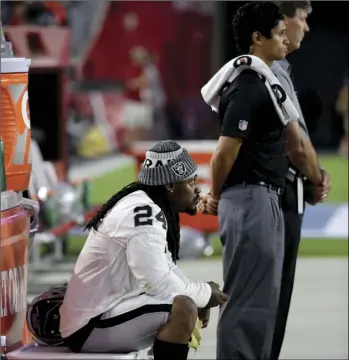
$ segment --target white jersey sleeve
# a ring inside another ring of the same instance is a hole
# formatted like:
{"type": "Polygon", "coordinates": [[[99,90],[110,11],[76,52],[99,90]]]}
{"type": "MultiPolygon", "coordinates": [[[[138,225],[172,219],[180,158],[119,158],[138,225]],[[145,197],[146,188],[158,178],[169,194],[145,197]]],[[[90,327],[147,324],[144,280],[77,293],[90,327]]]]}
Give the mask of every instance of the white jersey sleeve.
{"type": "Polygon", "coordinates": [[[167,258],[166,249],[166,237],[158,229],[145,226],[142,231],[138,232],[129,240],[126,252],[129,265],[134,275],[139,282],[141,289],[146,293],[153,296],[166,294],[183,295],[191,297],[198,307],[201,308],[206,306],[211,296],[211,288],[207,283],[192,281],[176,272],[177,267],[170,264],[167,258]]]}
{"type": "Polygon", "coordinates": [[[167,246],[167,252],[166,250],[168,265],[169,265],[169,269],[175,273],[178,276],[184,280],[187,280],[187,278],[185,274],[183,272],[173,261],[172,257],[171,252],[170,253],[167,246]]]}

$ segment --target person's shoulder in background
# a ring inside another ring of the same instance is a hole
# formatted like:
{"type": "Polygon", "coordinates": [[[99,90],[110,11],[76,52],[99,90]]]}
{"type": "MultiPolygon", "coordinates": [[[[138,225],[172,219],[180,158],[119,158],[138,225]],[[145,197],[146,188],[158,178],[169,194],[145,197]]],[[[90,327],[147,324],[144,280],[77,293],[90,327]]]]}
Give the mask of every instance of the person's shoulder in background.
{"type": "Polygon", "coordinates": [[[279,61],[273,61],[271,68],[271,69],[274,74],[277,73],[284,72],[286,71],[282,65],[279,61]]]}
{"type": "Polygon", "coordinates": [[[272,64],[271,69],[275,76],[276,75],[278,77],[281,75],[287,79],[287,81],[291,81],[290,74],[290,68],[284,63],[280,61],[274,61],[272,64]]]}
{"type": "Polygon", "coordinates": [[[286,66],[280,62],[276,61],[274,61],[271,67],[271,69],[274,74],[277,78],[279,80],[280,84],[288,95],[292,98],[294,94],[293,95],[294,89],[294,87],[290,75],[286,66]]]}

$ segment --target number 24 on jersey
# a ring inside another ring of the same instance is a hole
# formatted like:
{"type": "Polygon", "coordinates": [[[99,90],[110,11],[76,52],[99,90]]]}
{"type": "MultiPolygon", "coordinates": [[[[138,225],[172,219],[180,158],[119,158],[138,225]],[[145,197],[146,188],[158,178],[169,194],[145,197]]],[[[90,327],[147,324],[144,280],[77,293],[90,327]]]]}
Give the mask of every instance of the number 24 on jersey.
{"type": "MultiPolygon", "coordinates": [[[[148,205],[143,205],[145,206],[141,206],[135,207],[134,212],[135,216],[134,217],[134,223],[135,227],[142,226],[151,225],[149,226],[153,225],[153,211],[152,207],[148,205]]],[[[163,229],[167,230],[167,222],[164,214],[162,210],[159,213],[155,215],[155,219],[160,222],[162,223],[162,225],[163,229]]]]}

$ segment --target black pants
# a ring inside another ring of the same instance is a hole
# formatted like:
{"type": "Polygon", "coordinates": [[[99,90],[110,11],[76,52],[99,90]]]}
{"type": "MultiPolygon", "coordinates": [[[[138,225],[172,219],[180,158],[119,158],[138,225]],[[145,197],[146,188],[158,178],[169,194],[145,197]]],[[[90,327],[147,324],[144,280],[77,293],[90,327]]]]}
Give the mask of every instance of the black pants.
{"type": "Polygon", "coordinates": [[[285,191],[281,199],[284,218],[285,232],[284,260],[280,295],[277,315],[271,354],[271,360],[277,360],[279,357],[284,338],[293,289],[298,251],[301,235],[301,228],[303,217],[302,215],[298,214],[297,197],[297,186],[296,182],[292,183],[288,182],[286,186],[285,191]]]}

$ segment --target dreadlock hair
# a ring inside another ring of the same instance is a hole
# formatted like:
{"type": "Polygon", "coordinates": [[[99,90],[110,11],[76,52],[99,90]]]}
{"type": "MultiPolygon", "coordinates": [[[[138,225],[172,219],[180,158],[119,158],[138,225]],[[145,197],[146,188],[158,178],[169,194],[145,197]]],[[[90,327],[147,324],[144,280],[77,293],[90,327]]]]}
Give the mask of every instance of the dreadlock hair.
{"type": "Polygon", "coordinates": [[[126,186],[114,195],[101,207],[97,213],[87,224],[84,230],[97,229],[103,219],[115,205],[119,201],[126,196],[136,191],[143,190],[155,204],[159,206],[164,213],[168,225],[167,234],[167,240],[168,248],[172,255],[172,258],[175,263],[179,258],[180,234],[179,214],[173,210],[167,196],[166,190],[164,186],[151,186],[142,184],[138,182],[133,182],[126,186]]]}

